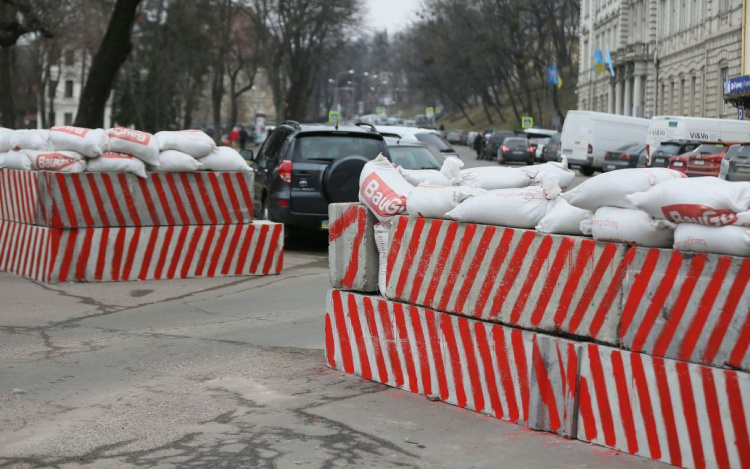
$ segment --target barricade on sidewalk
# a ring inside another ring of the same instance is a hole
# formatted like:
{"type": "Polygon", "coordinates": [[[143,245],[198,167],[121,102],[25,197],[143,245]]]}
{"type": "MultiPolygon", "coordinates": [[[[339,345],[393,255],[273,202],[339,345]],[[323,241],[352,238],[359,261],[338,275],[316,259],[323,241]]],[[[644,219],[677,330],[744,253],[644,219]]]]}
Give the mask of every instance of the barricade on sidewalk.
{"type": "Polygon", "coordinates": [[[253,172],[213,172],[151,173],[146,180],[129,173],[67,173],[0,169],[0,220],[60,228],[131,226],[207,225],[249,223],[252,219],[253,206],[252,202],[253,172]]]}
{"type": "Polygon", "coordinates": [[[363,204],[355,203],[338,203],[329,205],[329,274],[331,286],[335,288],[364,292],[378,292],[378,253],[375,242],[373,227],[378,221],[363,204]]]}
{"type": "Polygon", "coordinates": [[[726,367],[750,371],[750,259],[713,254],[690,253],[663,249],[633,248],[633,261],[625,278],[621,332],[621,343],[623,348],[652,355],[721,367],[726,367]]]}
{"type": "Polygon", "coordinates": [[[399,217],[391,228],[391,247],[388,258],[386,296],[392,299],[461,315],[539,331],[568,334],[614,345],[618,343],[622,280],[632,256],[626,254],[629,247],[619,244],[598,242],[588,238],[546,234],[535,231],[433,219],[399,217]]]}
{"type": "Polygon", "coordinates": [[[750,467],[750,375],[732,370],[725,370],[590,344],[583,349],[579,389],[578,439],[679,466],[694,468],[711,467],[750,467]]]}
{"type": "Polygon", "coordinates": [[[275,274],[280,273],[283,263],[283,224],[260,221],[245,224],[219,225],[192,225],[157,227],[128,227],[61,229],[4,221],[0,221],[0,270],[46,283],[117,281],[275,274]]]}
{"type": "Polygon", "coordinates": [[[388,300],[381,297],[331,290],[327,296],[327,313],[325,321],[327,362],[331,367],[378,382],[435,398],[457,406],[568,437],[575,436],[577,382],[579,345],[569,340],[456,316],[388,300]]]}

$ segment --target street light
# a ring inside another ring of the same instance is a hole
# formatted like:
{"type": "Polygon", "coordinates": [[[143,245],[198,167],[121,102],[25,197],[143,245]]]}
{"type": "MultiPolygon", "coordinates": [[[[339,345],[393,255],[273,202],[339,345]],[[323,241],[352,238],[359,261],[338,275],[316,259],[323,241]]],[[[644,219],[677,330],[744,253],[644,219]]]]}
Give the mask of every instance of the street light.
{"type": "Polygon", "coordinates": [[[338,84],[340,75],[345,74],[354,75],[355,70],[352,69],[343,71],[336,73],[335,80],[329,78],[329,83],[335,83],[334,94],[334,101],[336,106],[336,110],[341,113],[341,108],[339,98],[339,91],[338,93],[339,88],[338,84]]]}

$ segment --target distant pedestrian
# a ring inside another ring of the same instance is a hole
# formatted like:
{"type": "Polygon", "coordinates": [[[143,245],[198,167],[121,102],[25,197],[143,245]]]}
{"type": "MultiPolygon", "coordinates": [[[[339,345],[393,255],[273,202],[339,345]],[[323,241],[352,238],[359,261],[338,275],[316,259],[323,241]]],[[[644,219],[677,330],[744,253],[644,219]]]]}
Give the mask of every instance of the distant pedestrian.
{"type": "Polygon", "coordinates": [[[230,145],[233,149],[238,150],[240,132],[240,128],[239,126],[235,126],[231,131],[229,135],[229,139],[230,145]]]}
{"type": "Polygon", "coordinates": [[[245,148],[246,143],[248,135],[247,131],[246,131],[242,125],[240,125],[239,140],[239,149],[241,150],[245,148]]]}
{"type": "Polygon", "coordinates": [[[441,123],[439,129],[440,131],[444,131],[445,129],[444,124],[441,123]]]}
{"type": "Polygon", "coordinates": [[[477,155],[477,159],[481,159],[481,155],[483,150],[482,139],[483,138],[481,133],[478,133],[474,140],[473,144],[474,150],[475,150],[477,155]]]}

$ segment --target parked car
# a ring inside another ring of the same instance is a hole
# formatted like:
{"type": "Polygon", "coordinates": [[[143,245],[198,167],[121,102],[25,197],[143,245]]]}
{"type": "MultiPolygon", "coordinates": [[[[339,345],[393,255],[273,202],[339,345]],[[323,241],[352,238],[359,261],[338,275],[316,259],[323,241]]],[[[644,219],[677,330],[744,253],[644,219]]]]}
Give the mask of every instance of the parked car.
{"type": "Polygon", "coordinates": [[[669,168],[675,170],[685,173],[688,177],[703,176],[719,176],[721,163],[725,154],[729,151],[731,144],[720,142],[715,143],[703,143],[693,150],[674,157],[670,159],[669,168]]]}
{"type": "Polygon", "coordinates": [[[614,151],[606,152],[604,161],[603,172],[606,172],[619,169],[631,168],[635,168],[637,165],[640,153],[645,151],[645,144],[633,143],[629,144],[626,144],[614,151]]]}
{"type": "Polygon", "coordinates": [[[358,201],[359,175],[364,165],[382,153],[387,158],[389,154],[383,137],[369,124],[357,126],[329,126],[317,124],[300,124],[294,121],[285,121],[273,130],[255,156],[250,149],[243,152],[255,172],[253,195],[255,217],[283,223],[288,227],[328,228],[328,203],[353,202],[358,201]]]}
{"type": "Polygon", "coordinates": [[[550,137],[546,137],[544,138],[533,138],[529,139],[530,146],[534,149],[534,156],[536,161],[543,161],[542,157],[542,153],[545,146],[549,141],[550,137]]]}
{"type": "Polygon", "coordinates": [[[459,139],[460,137],[460,142],[458,142],[462,145],[468,145],[469,143],[469,136],[470,132],[465,130],[460,130],[459,132],[460,134],[459,139]]]}
{"type": "Polygon", "coordinates": [[[743,144],[735,144],[730,146],[729,150],[725,153],[720,164],[719,178],[722,179],[727,180],[727,178],[730,162],[739,152],[743,144]]]}
{"type": "Polygon", "coordinates": [[[433,129],[396,126],[377,126],[376,128],[379,133],[385,137],[392,137],[400,139],[406,142],[421,142],[430,145],[439,151],[444,157],[452,156],[459,157],[457,152],[446,139],[441,136],[439,131],[433,129]]]}
{"type": "Polygon", "coordinates": [[[514,161],[523,162],[529,165],[534,164],[534,150],[530,145],[528,140],[524,137],[509,137],[504,140],[497,154],[497,158],[498,164],[502,164],[514,161]]]}
{"type": "Polygon", "coordinates": [[[670,158],[692,151],[702,143],[700,141],[692,140],[670,140],[662,142],[652,153],[651,158],[650,167],[669,167],[670,158]]]}
{"type": "Polygon", "coordinates": [[[395,138],[387,137],[385,140],[389,152],[390,158],[394,165],[413,170],[433,169],[440,170],[446,158],[438,152],[434,151],[426,144],[418,142],[406,142],[395,138]]]}
{"type": "Polygon", "coordinates": [[[556,162],[560,161],[561,153],[561,133],[557,133],[552,135],[542,151],[542,162],[556,162]]]}
{"type": "Polygon", "coordinates": [[[726,174],[726,180],[731,181],[750,181],[750,143],[743,143],[743,144],[737,146],[739,147],[729,159],[728,162],[728,168],[726,174]]]}
{"type": "Polygon", "coordinates": [[[499,149],[503,142],[506,138],[515,136],[515,132],[510,131],[494,130],[488,139],[484,151],[484,159],[488,160],[492,160],[496,158],[499,149]]]}
{"type": "Polygon", "coordinates": [[[445,132],[445,139],[451,144],[461,144],[461,136],[460,131],[456,130],[449,130],[445,132]]]}

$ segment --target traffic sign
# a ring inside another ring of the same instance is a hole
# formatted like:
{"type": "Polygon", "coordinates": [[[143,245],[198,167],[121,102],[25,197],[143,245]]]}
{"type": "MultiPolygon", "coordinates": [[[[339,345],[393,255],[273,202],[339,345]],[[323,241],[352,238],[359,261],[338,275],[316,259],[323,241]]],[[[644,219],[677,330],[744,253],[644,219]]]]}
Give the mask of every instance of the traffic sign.
{"type": "Polygon", "coordinates": [[[738,119],[740,120],[744,120],[744,107],[743,105],[739,105],[738,108],[738,119]]]}
{"type": "Polygon", "coordinates": [[[382,108],[383,107],[377,106],[375,108],[375,113],[378,114],[382,114],[383,111],[382,108]]]}
{"type": "Polygon", "coordinates": [[[328,119],[330,123],[339,123],[340,121],[340,112],[338,111],[329,111],[328,119]]]}
{"type": "Polygon", "coordinates": [[[425,110],[425,114],[427,118],[431,118],[434,117],[435,111],[434,107],[427,107],[425,110]]]}
{"type": "Polygon", "coordinates": [[[529,116],[523,116],[522,119],[522,128],[526,129],[528,128],[532,128],[533,126],[533,117],[529,116]]]}

